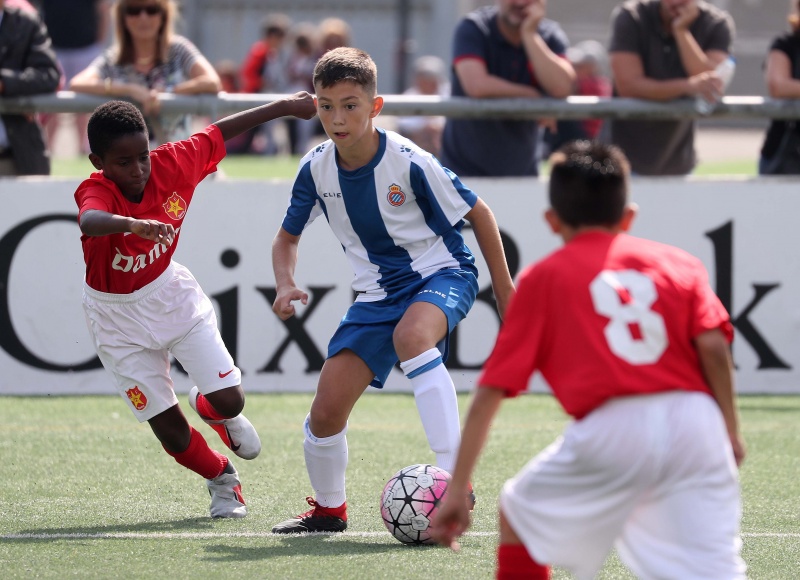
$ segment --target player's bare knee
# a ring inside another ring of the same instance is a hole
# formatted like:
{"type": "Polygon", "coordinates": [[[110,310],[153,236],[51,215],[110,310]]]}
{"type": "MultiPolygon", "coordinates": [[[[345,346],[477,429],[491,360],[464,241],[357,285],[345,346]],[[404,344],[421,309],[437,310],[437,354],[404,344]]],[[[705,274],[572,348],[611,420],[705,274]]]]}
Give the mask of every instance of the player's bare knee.
{"type": "Polygon", "coordinates": [[[207,399],[217,412],[226,417],[234,417],[240,414],[244,408],[245,398],[244,392],[240,385],[223,389],[206,395],[207,399]]]}
{"type": "Polygon", "coordinates": [[[341,432],[347,424],[347,417],[343,417],[340,411],[320,406],[316,407],[312,406],[305,426],[307,431],[316,438],[323,438],[332,436],[341,432]]]}
{"type": "Polygon", "coordinates": [[[426,329],[420,324],[405,324],[401,321],[395,329],[393,333],[393,342],[396,351],[401,361],[406,360],[418,355],[434,346],[427,343],[429,342],[426,329]]]}

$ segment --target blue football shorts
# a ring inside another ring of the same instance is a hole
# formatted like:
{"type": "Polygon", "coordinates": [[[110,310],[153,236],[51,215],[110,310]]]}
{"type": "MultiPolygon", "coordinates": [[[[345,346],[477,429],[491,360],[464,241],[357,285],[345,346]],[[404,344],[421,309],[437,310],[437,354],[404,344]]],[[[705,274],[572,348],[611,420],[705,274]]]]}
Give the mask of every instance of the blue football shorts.
{"type": "Polygon", "coordinates": [[[477,274],[469,271],[456,269],[443,269],[409,286],[403,291],[394,293],[379,301],[367,302],[355,302],[348,310],[330,341],[328,348],[328,359],[344,349],[349,349],[356,353],[376,375],[370,386],[382,388],[392,368],[398,361],[392,338],[396,326],[410,305],[416,302],[427,302],[438,306],[446,316],[448,324],[448,333],[437,346],[442,353],[443,360],[447,359],[450,333],[467,314],[474,303],[478,290],[477,274]]]}

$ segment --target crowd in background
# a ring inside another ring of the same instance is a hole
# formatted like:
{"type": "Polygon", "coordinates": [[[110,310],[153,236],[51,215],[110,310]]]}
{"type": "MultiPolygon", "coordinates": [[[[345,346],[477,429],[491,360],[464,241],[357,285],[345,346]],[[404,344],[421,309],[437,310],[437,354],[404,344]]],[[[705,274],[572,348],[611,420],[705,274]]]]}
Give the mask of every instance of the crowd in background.
{"type": "MultiPolygon", "coordinates": [[[[476,98],[515,97],[618,96],[657,100],[691,97],[716,102],[724,93],[724,81],[715,69],[731,55],[735,29],[731,15],[702,0],[626,0],[613,11],[610,47],[591,40],[571,46],[558,23],[547,18],[545,1],[497,0],[492,4],[468,14],[454,29],[452,61],[425,54],[414,61],[409,95],[466,96],[476,98]]],[[[47,57],[36,65],[47,69],[55,61],[60,77],[57,85],[20,83],[0,76],[0,97],[64,89],[133,101],[143,110],[154,145],[184,137],[192,130],[188,115],[162,115],[159,100],[164,93],[191,94],[227,92],[272,93],[312,92],[311,73],[318,58],[333,47],[353,45],[353,32],[345,21],[332,17],[319,22],[294,22],[285,14],[265,14],[260,35],[243,57],[210,63],[190,40],[175,33],[176,0],[77,0],[68,4],[57,0],[0,0],[8,24],[0,29],[0,46],[11,41],[10,18],[22,19],[43,36],[33,53],[47,57]]],[[[693,118],[679,121],[565,121],[556,119],[495,121],[422,116],[396,119],[395,128],[463,175],[537,175],[539,162],[563,143],[573,138],[598,138],[612,141],[632,153],[633,172],[644,175],[678,175],[690,173],[695,166],[693,118]]],[[[324,136],[319,122],[293,119],[259,128],[228,144],[230,153],[301,155],[324,136]]],[[[765,79],[771,98],[800,97],[800,3],[796,2],[789,20],[793,30],[776,38],[765,59],[765,79]]],[[[769,126],[759,166],[761,174],[800,172],[800,131],[794,122],[777,120],[769,126]],[[785,161],[793,152],[799,159],[785,161]]],[[[11,143],[2,126],[19,122],[4,114],[0,126],[0,174],[49,173],[49,163],[29,167],[15,158],[14,149],[28,149],[11,143]]],[[[42,156],[52,149],[62,115],[42,115],[35,121],[44,125],[42,156]]],[[[86,153],[85,115],[78,115],[71,135],[81,153],[86,153]]],[[[20,61],[20,76],[33,65],[20,61]]],[[[7,78],[14,69],[0,62],[7,78]]]]}

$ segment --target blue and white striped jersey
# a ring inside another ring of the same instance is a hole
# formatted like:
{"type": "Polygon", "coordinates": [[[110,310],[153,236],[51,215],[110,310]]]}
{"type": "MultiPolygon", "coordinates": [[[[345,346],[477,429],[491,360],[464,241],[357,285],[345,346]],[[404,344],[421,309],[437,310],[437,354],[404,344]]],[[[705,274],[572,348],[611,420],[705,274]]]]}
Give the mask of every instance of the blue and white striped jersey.
{"type": "Polygon", "coordinates": [[[397,133],[378,129],[380,140],[378,152],[370,163],[354,171],[339,169],[333,143],[329,140],[316,147],[303,158],[295,181],[289,206],[282,225],[289,234],[298,235],[319,215],[324,214],[343,248],[356,276],[351,287],[359,294],[359,301],[378,300],[444,268],[469,269],[477,274],[472,253],[464,242],[461,232],[464,217],[477,202],[477,195],[461,183],[457,176],[445,168],[430,154],[397,133]]]}

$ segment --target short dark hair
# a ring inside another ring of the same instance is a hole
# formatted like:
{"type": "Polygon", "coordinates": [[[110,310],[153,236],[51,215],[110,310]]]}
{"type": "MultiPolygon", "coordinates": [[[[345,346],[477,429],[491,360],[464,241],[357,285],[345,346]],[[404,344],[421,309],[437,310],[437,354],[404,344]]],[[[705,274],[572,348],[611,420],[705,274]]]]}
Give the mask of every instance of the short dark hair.
{"type": "Polygon", "coordinates": [[[115,141],[122,136],[139,133],[148,134],[147,127],[143,116],[139,109],[130,102],[115,100],[104,103],[95,109],[88,122],[87,133],[91,152],[103,158],[115,141]]]}
{"type": "Polygon", "coordinates": [[[550,157],[551,169],[549,185],[549,203],[562,222],[572,227],[587,226],[612,226],[620,222],[629,198],[629,181],[630,165],[624,153],[619,147],[594,141],[578,140],[566,144],[550,157]]]}
{"type": "Polygon", "coordinates": [[[316,64],[313,75],[313,83],[315,87],[328,88],[342,82],[352,82],[361,86],[370,95],[376,94],[377,86],[377,68],[370,55],[360,49],[349,47],[340,47],[331,50],[324,54],[316,64]]]}

